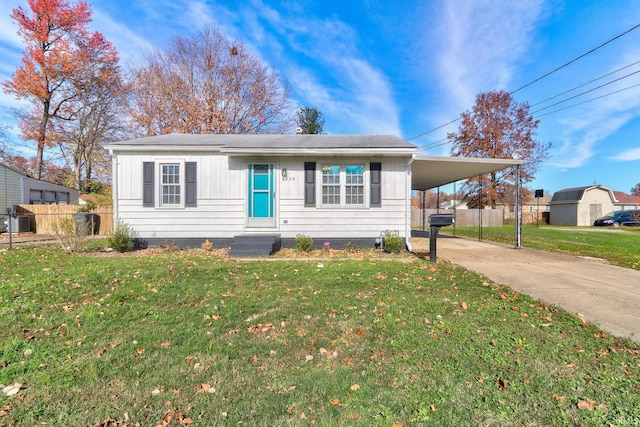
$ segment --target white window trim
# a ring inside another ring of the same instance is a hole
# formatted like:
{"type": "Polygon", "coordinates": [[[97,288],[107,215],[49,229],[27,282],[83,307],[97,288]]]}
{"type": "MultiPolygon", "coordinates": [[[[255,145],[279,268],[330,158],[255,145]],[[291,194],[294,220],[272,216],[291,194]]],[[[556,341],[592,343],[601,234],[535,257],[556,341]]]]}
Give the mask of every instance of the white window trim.
{"type": "Polygon", "coordinates": [[[369,193],[367,190],[369,187],[369,177],[370,171],[366,162],[349,162],[328,161],[324,162],[320,162],[317,174],[317,186],[316,191],[318,202],[318,207],[322,208],[359,209],[364,209],[369,207],[369,193]],[[340,204],[329,204],[323,203],[323,168],[326,166],[340,166],[340,204]],[[363,169],[363,204],[346,204],[346,189],[347,185],[346,180],[346,166],[361,166],[363,169]]]}
{"type": "Polygon", "coordinates": [[[185,176],[185,159],[170,159],[164,158],[155,160],[157,167],[156,191],[157,197],[156,207],[163,209],[185,209],[185,193],[186,189],[185,176]],[[163,185],[162,177],[163,173],[162,168],[167,165],[178,165],[179,169],[179,175],[180,199],[180,203],[176,204],[163,204],[163,195],[162,191],[163,185]]]}

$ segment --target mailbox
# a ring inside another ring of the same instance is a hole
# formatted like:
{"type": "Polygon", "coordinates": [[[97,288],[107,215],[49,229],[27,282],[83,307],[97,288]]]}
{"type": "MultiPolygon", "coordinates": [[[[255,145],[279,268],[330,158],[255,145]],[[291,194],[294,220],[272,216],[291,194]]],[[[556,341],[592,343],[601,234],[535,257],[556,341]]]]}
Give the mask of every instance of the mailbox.
{"type": "Polygon", "coordinates": [[[439,227],[452,225],[454,222],[453,214],[433,214],[429,216],[429,222],[431,227],[439,227]]]}

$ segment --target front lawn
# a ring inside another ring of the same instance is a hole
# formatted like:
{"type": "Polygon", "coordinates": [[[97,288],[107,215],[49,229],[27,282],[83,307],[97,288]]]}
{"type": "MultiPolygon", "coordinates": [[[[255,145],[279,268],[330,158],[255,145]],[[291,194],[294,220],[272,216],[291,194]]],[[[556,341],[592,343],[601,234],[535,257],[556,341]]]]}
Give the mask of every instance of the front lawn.
{"type": "MultiPolygon", "coordinates": [[[[524,225],[521,230],[521,243],[523,247],[556,252],[579,256],[586,256],[604,259],[611,264],[627,268],[640,269],[640,227],[570,227],[542,225],[538,227],[534,225],[524,225]]],[[[515,225],[504,225],[499,227],[483,227],[481,239],[509,244],[514,244],[515,225]]],[[[456,235],[477,239],[479,235],[478,227],[456,227],[455,231],[456,235]]],[[[444,227],[440,233],[444,234],[453,234],[453,227],[444,227]]]]}
{"type": "Polygon", "coordinates": [[[122,255],[91,252],[69,255],[53,245],[0,252],[0,383],[8,387],[0,395],[0,425],[95,426],[215,425],[280,426],[288,425],[371,426],[640,425],[640,347],[631,341],[615,338],[561,310],[487,281],[482,277],[448,263],[433,264],[409,255],[388,261],[361,252],[351,259],[233,261],[218,252],[150,250],[122,255]]]}

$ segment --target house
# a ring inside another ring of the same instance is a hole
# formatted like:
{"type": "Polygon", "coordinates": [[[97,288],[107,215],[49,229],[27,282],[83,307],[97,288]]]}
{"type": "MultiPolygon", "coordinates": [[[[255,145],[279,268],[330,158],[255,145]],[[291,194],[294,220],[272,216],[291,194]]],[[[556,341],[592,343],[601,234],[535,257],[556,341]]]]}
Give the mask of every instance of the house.
{"type": "MultiPolygon", "coordinates": [[[[68,187],[33,178],[22,173],[5,165],[0,164],[0,215],[4,215],[10,209],[14,210],[14,206],[26,204],[66,204],[77,203],[78,199],[78,190],[68,187]]],[[[3,221],[0,221],[0,227],[4,225],[3,221]]]]}
{"type": "Polygon", "coordinates": [[[580,226],[591,226],[596,218],[614,210],[614,204],[616,200],[612,190],[606,187],[598,185],[569,188],[555,192],[550,203],[550,225],[557,225],[580,226]]]}
{"type": "Polygon", "coordinates": [[[417,147],[395,136],[373,135],[222,135],[168,134],[111,143],[107,146],[112,156],[114,218],[130,226],[138,238],[154,246],[168,240],[180,246],[197,246],[207,238],[217,247],[233,247],[243,237],[256,240],[258,236],[276,240],[276,245],[294,246],[297,235],[311,236],[317,246],[326,242],[337,248],[348,242],[370,246],[387,230],[399,234],[409,245],[411,214],[411,190],[432,188],[482,172],[512,166],[518,162],[511,159],[503,161],[471,159],[466,165],[464,159],[448,160],[417,156],[417,147]]]}
{"type": "Polygon", "coordinates": [[[455,210],[462,209],[468,209],[468,201],[458,200],[453,199],[451,200],[440,203],[440,209],[452,209],[450,210],[457,209],[455,210]]]}
{"type": "Polygon", "coordinates": [[[640,196],[634,195],[630,195],[623,192],[617,191],[613,191],[615,199],[614,206],[614,210],[625,210],[640,209],[640,196]]]}

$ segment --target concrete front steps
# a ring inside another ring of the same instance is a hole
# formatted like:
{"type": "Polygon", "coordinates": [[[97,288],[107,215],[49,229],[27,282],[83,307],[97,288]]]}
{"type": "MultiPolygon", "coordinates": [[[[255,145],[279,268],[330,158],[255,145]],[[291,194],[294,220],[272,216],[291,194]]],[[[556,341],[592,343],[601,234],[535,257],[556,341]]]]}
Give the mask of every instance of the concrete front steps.
{"type": "Polygon", "coordinates": [[[248,258],[267,257],[277,251],[281,248],[281,236],[278,234],[267,235],[245,234],[235,236],[231,245],[228,256],[234,258],[248,258]]]}

